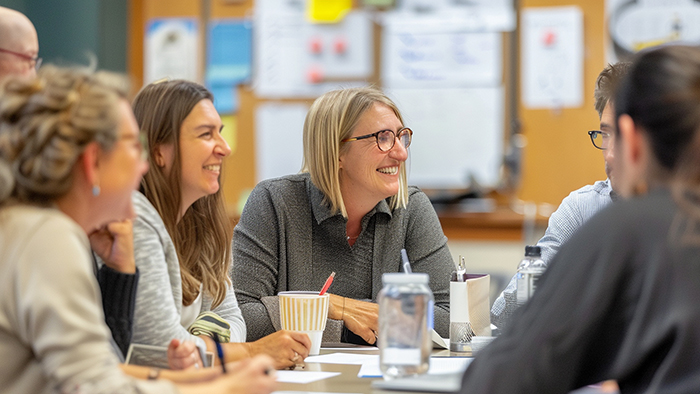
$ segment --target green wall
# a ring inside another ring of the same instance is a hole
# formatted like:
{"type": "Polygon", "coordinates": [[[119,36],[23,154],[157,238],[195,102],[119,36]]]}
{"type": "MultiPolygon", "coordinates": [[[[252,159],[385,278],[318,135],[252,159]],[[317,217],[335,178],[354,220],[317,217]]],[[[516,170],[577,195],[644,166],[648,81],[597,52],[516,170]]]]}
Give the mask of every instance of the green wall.
{"type": "Polygon", "coordinates": [[[87,65],[91,63],[91,57],[96,57],[98,69],[126,72],[127,12],[127,0],[0,0],[0,5],[15,9],[27,15],[37,28],[39,38],[40,56],[47,62],[65,65],[87,65]]]}

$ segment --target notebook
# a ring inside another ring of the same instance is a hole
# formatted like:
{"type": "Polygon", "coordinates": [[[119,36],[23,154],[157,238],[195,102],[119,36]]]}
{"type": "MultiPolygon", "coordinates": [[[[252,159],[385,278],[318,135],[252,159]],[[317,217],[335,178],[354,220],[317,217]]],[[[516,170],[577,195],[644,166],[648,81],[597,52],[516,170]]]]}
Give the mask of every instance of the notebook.
{"type": "MultiPolygon", "coordinates": [[[[136,344],[132,343],[129,347],[125,360],[125,364],[129,364],[145,366],[156,367],[165,369],[169,368],[167,361],[167,347],[154,346],[150,345],[136,344]]],[[[214,355],[212,352],[206,352],[203,358],[204,362],[204,367],[208,367],[213,365],[214,355]]]]}
{"type": "Polygon", "coordinates": [[[427,374],[389,380],[376,380],[372,382],[372,387],[376,389],[406,391],[425,392],[448,393],[458,392],[460,390],[463,372],[454,372],[445,374],[427,374]]]}

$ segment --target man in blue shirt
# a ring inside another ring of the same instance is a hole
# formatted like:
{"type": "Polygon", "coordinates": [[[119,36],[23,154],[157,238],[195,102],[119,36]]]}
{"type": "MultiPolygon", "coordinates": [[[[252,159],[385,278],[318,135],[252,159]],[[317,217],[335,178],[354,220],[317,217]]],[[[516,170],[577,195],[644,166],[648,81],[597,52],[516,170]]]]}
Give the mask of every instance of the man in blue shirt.
{"type": "MultiPolygon", "coordinates": [[[[589,131],[590,138],[594,146],[602,151],[604,160],[607,179],[603,181],[598,181],[591,185],[587,185],[570,193],[562,202],[556,211],[551,215],[545,235],[538,241],[537,246],[541,247],[543,261],[548,264],[564,242],[586,221],[616,198],[614,191],[615,178],[614,169],[614,156],[612,147],[615,123],[615,115],[614,104],[611,100],[616,86],[628,71],[631,63],[623,62],[609,64],[598,76],[594,93],[595,103],[595,108],[600,118],[600,130],[589,131]]],[[[491,310],[491,322],[502,330],[512,313],[517,309],[516,294],[516,278],[515,275],[494,303],[491,310]]]]}

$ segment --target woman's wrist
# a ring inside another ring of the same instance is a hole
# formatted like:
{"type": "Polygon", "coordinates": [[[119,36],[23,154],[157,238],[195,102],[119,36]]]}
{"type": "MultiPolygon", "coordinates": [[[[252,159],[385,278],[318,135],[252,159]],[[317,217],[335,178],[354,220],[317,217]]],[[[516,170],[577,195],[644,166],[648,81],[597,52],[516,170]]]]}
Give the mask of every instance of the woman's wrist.
{"type": "Polygon", "coordinates": [[[345,298],[337,295],[331,295],[331,308],[329,308],[328,318],[335,320],[343,320],[345,312],[345,298]]]}
{"type": "Polygon", "coordinates": [[[159,378],[161,371],[161,369],[159,368],[155,368],[155,367],[149,369],[147,377],[147,380],[156,380],[159,378]]]}

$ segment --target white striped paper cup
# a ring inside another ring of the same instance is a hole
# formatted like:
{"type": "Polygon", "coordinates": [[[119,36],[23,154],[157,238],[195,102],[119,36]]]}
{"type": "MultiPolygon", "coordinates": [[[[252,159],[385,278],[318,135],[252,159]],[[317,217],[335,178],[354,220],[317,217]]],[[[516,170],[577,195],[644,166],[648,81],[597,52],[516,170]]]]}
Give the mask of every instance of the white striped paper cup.
{"type": "Polygon", "coordinates": [[[307,333],[311,339],[312,345],[310,355],[315,355],[319,354],[323,330],[325,329],[329,305],[329,295],[318,296],[318,292],[290,291],[279,293],[280,316],[282,329],[307,333]]]}

